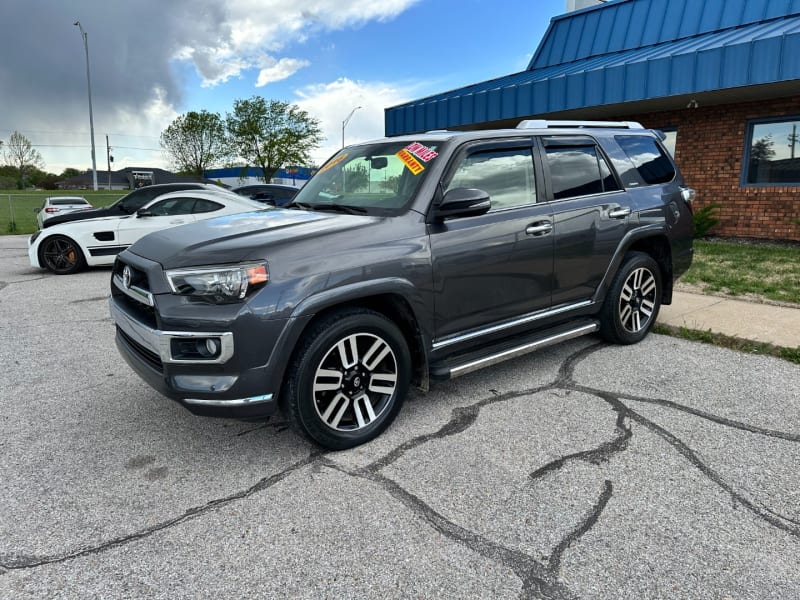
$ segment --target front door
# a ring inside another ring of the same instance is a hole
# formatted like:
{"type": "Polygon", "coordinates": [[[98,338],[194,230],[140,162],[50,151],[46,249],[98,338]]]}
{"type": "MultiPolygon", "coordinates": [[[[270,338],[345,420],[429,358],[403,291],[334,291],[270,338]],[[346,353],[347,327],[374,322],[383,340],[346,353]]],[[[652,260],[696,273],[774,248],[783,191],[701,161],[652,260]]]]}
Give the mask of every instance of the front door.
{"type": "Polygon", "coordinates": [[[436,340],[500,323],[531,312],[549,307],[552,284],[553,256],[552,216],[550,206],[538,202],[540,194],[533,157],[533,147],[530,139],[488,145],[484,144],[461,151],[447,170],[442,185],[444,191],[457,188],[478,188],[488,193],[493,204],[487,214],[463,218],[454,218],[430,225],[430,231],[435,297],[436,340]]]}

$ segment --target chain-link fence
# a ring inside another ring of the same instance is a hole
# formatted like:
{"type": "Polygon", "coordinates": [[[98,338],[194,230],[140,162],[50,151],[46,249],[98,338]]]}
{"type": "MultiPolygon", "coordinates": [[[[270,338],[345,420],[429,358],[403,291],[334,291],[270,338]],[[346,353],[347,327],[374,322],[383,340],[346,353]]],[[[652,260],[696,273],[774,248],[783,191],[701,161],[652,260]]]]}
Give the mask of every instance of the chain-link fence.
{"type": "Polygon", "coordinates": [[[53,196],[80,196],[84,198],[95,207],[101,207],[110,205],[119,198],[126,194],[129,190],[121,190],[117,192],[100,192],[74,191],[61,192],[57,191],[6,193],[0,193],[0,234],[25,234],[35,232],[38,228],[36,215],[43,205],[46,198],[53,196]]]}

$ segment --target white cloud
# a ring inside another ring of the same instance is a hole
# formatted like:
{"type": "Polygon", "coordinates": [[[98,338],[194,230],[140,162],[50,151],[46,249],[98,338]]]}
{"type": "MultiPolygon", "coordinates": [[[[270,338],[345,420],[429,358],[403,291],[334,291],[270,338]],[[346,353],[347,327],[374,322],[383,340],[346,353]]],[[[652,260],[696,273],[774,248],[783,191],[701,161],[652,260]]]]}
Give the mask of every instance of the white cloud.
{"type": "MultiPolygon", "coordinates": [[[[372,20],[387,21],[396,16],[420,0],[339,0],[335,2],[324,0],[230,0],[220,8],[225,12],[225,19],[210,36],[208,30],[199,30],[191,43],[191,51],[183,47],[174,57],[180,60],[191,60],[203,80],[203,86],[212,86],[240,76],[245,69],[260,68],[259,87],[277,79],[271,79],[270,67],[261,65],[264,51],[275,54],[289,44],[304,41],[317,30],[328,31],[358,26],[372,20]]],[[[304,65],[291,70],[288,66],[298,59],[280,58],[276,61],[285,68],[277,70],[277,75],[287,73],[282,79],[288,77],[304,65]]]]}
{"type": "Polygon", "coordinates": [[[262,62],[262,67],[259,73],[255,86],[262,87],[268,84],[286,79],[302,68],[311,64],[306,60],[290,58],[282,58],[277,61],[274,58],[265,56],[262,62]]]}
{"type": "Polygon", "coordinates": [[[298,98],[296,104],[320,121],[323,133],[326,138],[322,145],[314,154],[315,163],[319,165],[342,147],[342,123],[356,106],[361,106],[354,113],[345,129],[345,143],[350,144],[383,137],[385,132],[384,108],[404,102],[414,97],[414,86],[375,82],[359,82],[343,78],[329,83],[310,86],[297,91],[298,98]]]}

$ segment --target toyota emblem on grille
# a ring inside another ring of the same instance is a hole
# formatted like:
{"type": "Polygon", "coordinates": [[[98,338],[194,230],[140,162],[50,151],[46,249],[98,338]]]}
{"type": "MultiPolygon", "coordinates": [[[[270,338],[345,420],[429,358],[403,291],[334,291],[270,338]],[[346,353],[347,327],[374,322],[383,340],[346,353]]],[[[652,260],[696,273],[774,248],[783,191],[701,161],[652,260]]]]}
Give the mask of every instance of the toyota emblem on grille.
{"type": "Polygon", "coordinates": [[[126,289],[129,289],[131,286],[131,280],[132,274],[131,270],[129,266],[125,266],[123,270],[122,279],[123,284],[126,289]]]}

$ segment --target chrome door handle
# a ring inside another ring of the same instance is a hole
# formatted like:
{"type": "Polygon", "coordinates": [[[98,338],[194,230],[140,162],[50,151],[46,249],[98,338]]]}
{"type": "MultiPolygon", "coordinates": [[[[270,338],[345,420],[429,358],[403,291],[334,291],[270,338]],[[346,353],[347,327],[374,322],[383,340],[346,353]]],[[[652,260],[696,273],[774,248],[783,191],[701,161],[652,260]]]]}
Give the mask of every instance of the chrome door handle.
{"type": "Polygon", "coordinates": [[[543,221],[532,224],[527,227],[525,231],[527,235],[533,235],[538,236],[548,234],[552,232],[553,226],[550,221],[543,221]]]}
{"type": "Polygon", "coordinates": [[[617,219],[621,219],[626,217],[631,214],[631,209],[628,207],[617,207],[619,208],[609,209],[608,214],[609,218],[617,219]]]}

